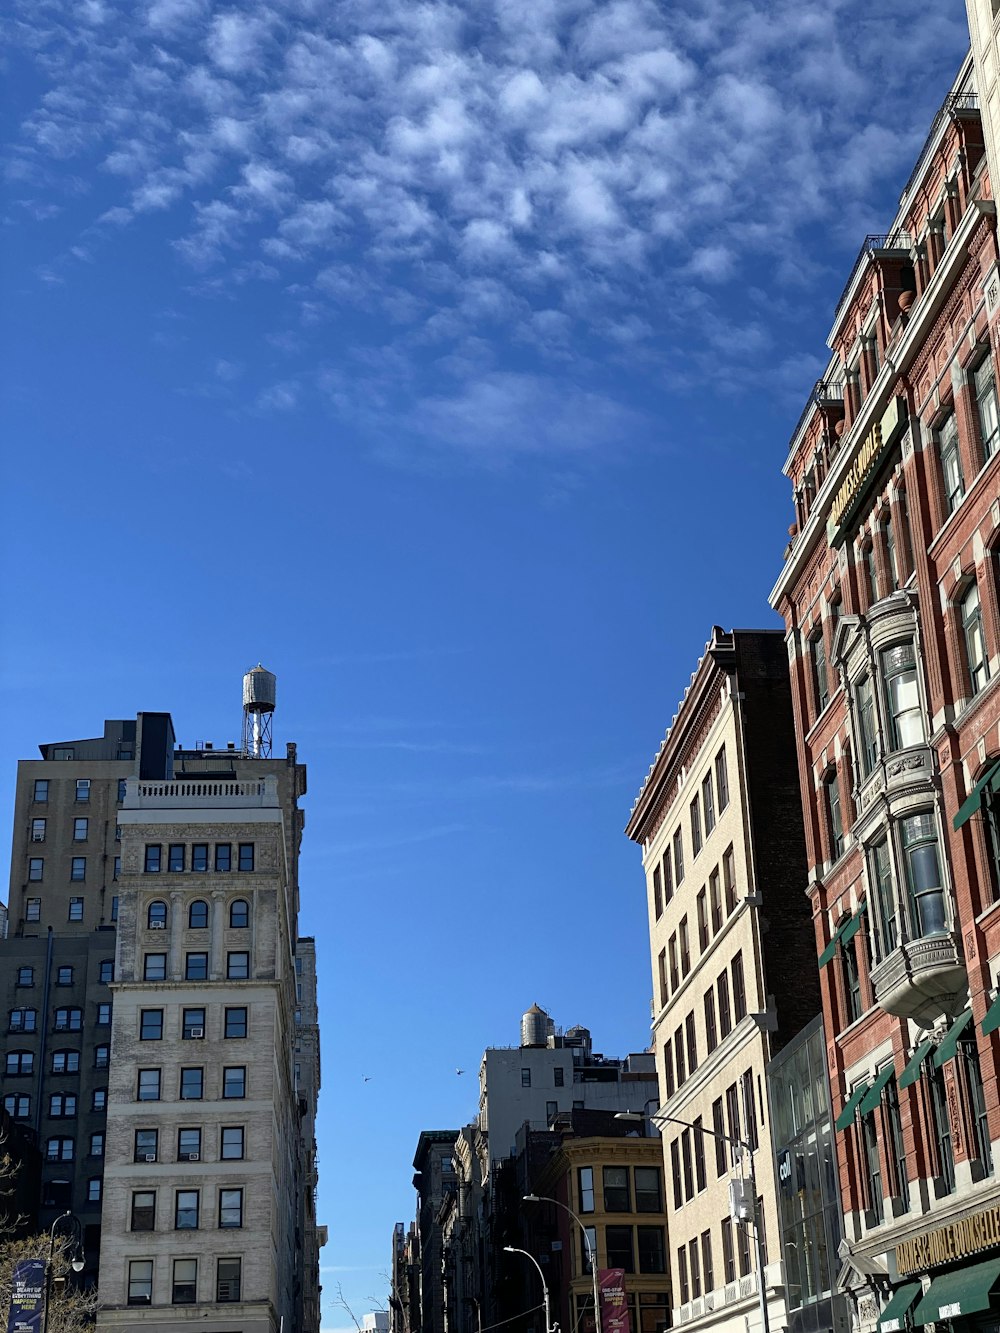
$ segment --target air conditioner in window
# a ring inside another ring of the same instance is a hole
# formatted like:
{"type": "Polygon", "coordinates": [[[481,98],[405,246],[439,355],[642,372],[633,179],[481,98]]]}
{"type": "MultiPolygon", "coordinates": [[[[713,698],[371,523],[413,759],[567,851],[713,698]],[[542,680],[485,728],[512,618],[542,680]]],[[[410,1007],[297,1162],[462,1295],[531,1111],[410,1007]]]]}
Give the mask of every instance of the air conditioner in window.
{"type": "Polygon", "coordinates": [[[146,1153],[145,1156],[145,1162],[150,1163],[154,1163],[156,1160],[156,1153],[146,1153]]]}
{"type": "Polygon", "coordinates": [[[31,842],[40,843],[45,841],[45,834],[40,832],[32,832],[31,837],[31,842]]]}
{"type": "Polygon", "coordinates": [[[190,1162],[196,1162],[200,1161],[200,1152],[191,1152],[187,1154],[187,1160],[190,1162]]]}
{"type": "Polygon", "coordinates": [[[204,1029],[201,1027],[191,1027],[188,1034],[191,1039],[200,1039],[204,1037],[204,1029]]]}
{"type": "Polygon", "coordinates": [[[166,923],[162,921],[151,921],[148,928],[151,930],[164,930],[166,927],[166,923]]]}

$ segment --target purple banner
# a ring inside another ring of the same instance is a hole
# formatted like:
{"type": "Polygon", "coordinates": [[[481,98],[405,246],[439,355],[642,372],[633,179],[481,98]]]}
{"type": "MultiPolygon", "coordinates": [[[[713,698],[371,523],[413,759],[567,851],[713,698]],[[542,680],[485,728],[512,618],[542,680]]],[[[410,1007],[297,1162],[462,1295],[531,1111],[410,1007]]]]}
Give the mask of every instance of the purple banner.
{"type": "Polygon", "coordinates": [[[604,1333],[630,1333],[629,1309],[624,1287],[624,1268],[599,1270],[599,1284],[601,1308],[601,1325],[604,1333]]]}
{"type": "Polygon", "coordinates": [[[40,1333],[44,1301],[45,1263],[43,1259],[28,1259],[16,1263],[13,1273],[12,1288],[7,1329],[7,1333],[40,1333]]]}

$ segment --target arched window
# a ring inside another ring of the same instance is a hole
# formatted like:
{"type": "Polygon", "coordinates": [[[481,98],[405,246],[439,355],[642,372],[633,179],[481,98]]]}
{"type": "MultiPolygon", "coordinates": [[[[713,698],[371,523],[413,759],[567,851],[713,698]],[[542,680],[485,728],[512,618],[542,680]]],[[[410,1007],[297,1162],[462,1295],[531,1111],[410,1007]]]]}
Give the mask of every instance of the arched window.
{"type": "Polygon", "coordinates": [[[165,929],[167,922],[167,904],[161,900],[155,900],[149,904],[147,922],[149,929],[165,929]]]}
{"type": "Polygon", "coordinates": [[[209,921],[209,913],[208,904],[203,900],[195,900],[190,904],[189,911],[189,927],[195,929],[204,929],[208,927],[209,921]]]}
{"type": "Polygon", "coordinates": [[[247,928],[249,925],[249,905],[247,901],[243,899],[234,899],[230,905],[229,922],[231,928],[247,928]]]}

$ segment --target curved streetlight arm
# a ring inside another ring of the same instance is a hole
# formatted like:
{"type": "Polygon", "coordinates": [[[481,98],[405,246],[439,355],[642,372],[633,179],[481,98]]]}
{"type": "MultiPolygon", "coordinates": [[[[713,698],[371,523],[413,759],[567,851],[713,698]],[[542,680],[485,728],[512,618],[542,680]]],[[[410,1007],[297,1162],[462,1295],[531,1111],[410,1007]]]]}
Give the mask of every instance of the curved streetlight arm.
{"type": "Polygon", "coordinates": [[[49,1311],[51,1297],[52,1273],[56,1234],[60,1224],[68,1219],[72,1224],[72,1232],[75,1249],[74,1257],[70,1262],[74,1272],[81,1272],[84,1266],[82,1251],[80,1222],[70,1209],[56,1217],[51,1226],[48,1253],[45,1263],[44,1284],[44,1299],[42,1333],[48,1333],[49,1311]]]}
{"type": "Polygon", "coordinates": [[[595,1329],[596,1333],[602,1333],[602,1323],[600,1310],[598,1276],[596,1255],[586,1227],[578,1215],[567,1205],[549,1196],[539,1196],[535,1194],[527,1194],[522,1197],[524,1202],[549,1202],[560,1208],[567,1213],[574,1219],[581,1230],[589,1261],[592,1279],[594,1306],[595,1329]]]}
{"type": "Polygon", "coordinates": [[[551,1322],[549,1294],[543,1271],[537,1259],[527,1251],[511,1246],[504,1246],[504,1251],[519,1254],[528,1259],[535,1267],[538,1272],[542,1287],[545,1317],[546,1333],[555,1333],[555,1328],[551,1322]]]}

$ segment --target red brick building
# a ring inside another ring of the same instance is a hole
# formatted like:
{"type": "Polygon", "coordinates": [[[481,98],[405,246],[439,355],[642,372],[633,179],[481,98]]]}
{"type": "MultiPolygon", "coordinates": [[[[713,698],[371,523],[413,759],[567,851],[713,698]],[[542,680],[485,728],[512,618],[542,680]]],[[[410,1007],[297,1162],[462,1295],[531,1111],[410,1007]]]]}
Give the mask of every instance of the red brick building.
{"type": "Polygon", "coordinates": [[[1000,423],[996,383],[1000,295],[996,221],[970,59],[965,63],[931,128],[889,233],[867,237],[834,315],[827,372],[814,389],[793,437],[785,468],[794,488],[796,520],[771,602],[786,622],[809,870],[846,1238],[839,1284],[852,1296],[855,1330],[899,1329],[951,1318],[953,1331],[998,1328],[1000,1279],[1000,496],[1000,423]]]}

